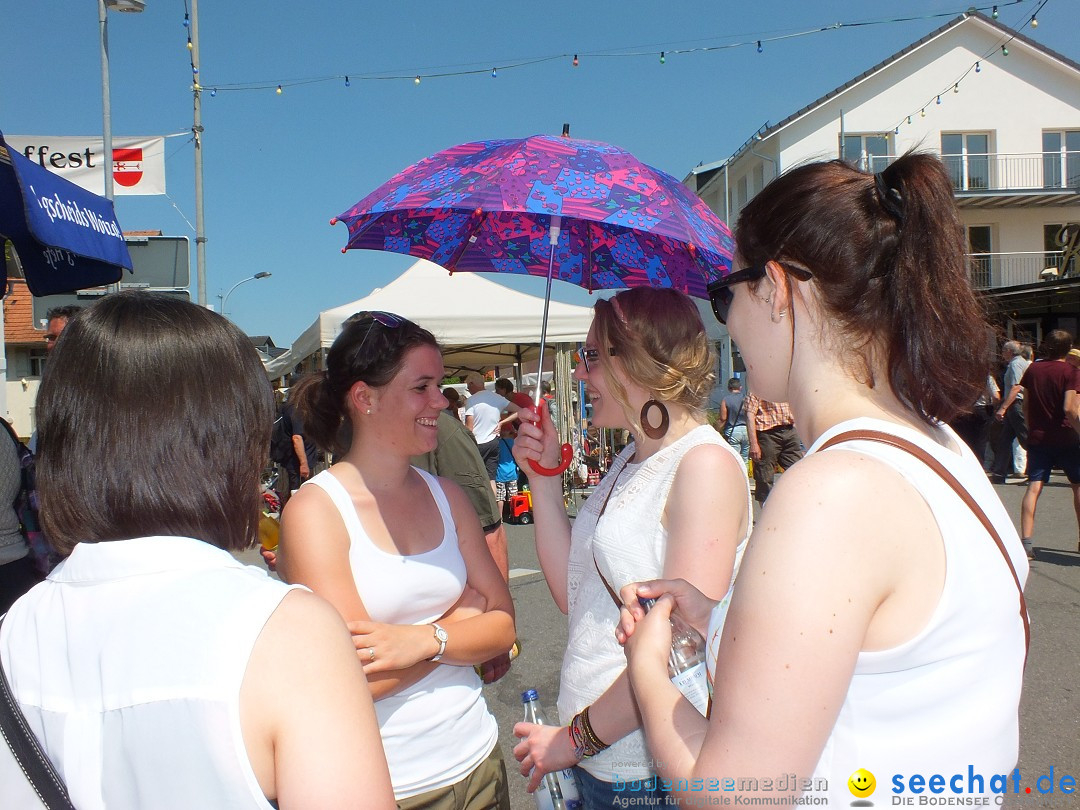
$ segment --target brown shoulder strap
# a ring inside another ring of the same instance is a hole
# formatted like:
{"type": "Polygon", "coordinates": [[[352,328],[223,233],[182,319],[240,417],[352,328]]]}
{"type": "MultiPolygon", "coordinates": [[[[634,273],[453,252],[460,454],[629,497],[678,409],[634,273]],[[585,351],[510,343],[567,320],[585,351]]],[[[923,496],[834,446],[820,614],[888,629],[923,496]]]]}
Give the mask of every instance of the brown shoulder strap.
{"type": "Polygon", "coordinates": [[[1020,611],[1025,633],[1025,651],[1030,648],[1030,621],[1022,586],[1001,537],[988,517],[969,492],[960,483],[951,472],[926,450],[907,440],[884,432],[866,429],[847,431],[836,435],[824,443],[818,450],[823,450],[841,443],[855,440],[872,441],[892,446],[907,452],[921,461],[946,482],[969,508],[978,519],[994,541],[1003,557],[1016,585],[1019,596],[1020,611]]]}

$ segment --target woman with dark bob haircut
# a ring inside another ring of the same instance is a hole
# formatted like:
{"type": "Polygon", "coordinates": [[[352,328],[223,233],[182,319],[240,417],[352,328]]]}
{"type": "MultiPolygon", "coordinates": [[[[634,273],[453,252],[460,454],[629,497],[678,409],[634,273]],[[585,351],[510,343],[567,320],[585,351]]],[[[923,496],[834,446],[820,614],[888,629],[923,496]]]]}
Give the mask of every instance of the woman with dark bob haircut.
{"type": "MultiPolygon", "coordinates": [[[[37,400],[39,447],[37,470],[43,528],[67,558],[47,578],[15,603],[0,626],[0,657],[18,706],[78,807],[392,808],[394,803],[370,694],[345,627],[331,606],[304,589],[271,580],[261,569],[240,565],[230,553],[253,544],[259,519],[259,475],[266,459],[274,406],[267,378],[249,338],[224,318],[196,305],[144,292],[109,296],[72,319],[51,354],[37,400]]],[[[6,745],[0,745],[0,804],[17,807],[29,786],[6,745]]]]}
{"type": "Polygon", "coordinates": [[[799,166],[773,181],[740,212],[734,272],[709,287],[715,313],[727,325],[747,364],[750,391],[767,400],[789,402],[809,452],[780,478],[754,529],[728,611],[681,581],[654,581],[627,587],[620,636],[628,648],[630,674],[652,753],[663,777],[712,780],[738,775],[746,797],[793,803],[802,795],[837,807],[878,792],[907,798],[926,789],[951,796],[1000,794],[1018,755],[1018,717],[1027,630],[1022,588],[1029,568],[1014,526],[974,455],[945,423],[973,403],[984,383],[989,332],[969,281],[965,238],[948,173],[935,156],[908,152],[875,176],[838,161],[799,166]],[[699,628],[724,627],[713,667],[715,703],[708,720],[678,704],[666,671],[670,634],[667,617],[674,607],[699,628]],[[646,616],[636,604],[636,597],[666,594],[646,616]]]}
{"type": "Polygon", "coordinates": [[[320,447],[337,455],[334,465],[306,482],[284,509],[278,566],[286,581],[303,583],[330,601],[349,624],[358,657],[369,677],[396,800],[407,808],[510,808],[506,774],[497,740],[498,727],[485,702],[474,666],[507,652],[515,640],[514,611],[508,589],[489,551],[477,515],[460,486],[412,466],[409,458],[431,452],[437,447],[438,417],[448,403],[438,387],[445,374],[440,348],[430,332],[391,312],[365,312],[349,317],[327,355],[327,371],[305,377],[290,392],[306,429],[320,447]]]}

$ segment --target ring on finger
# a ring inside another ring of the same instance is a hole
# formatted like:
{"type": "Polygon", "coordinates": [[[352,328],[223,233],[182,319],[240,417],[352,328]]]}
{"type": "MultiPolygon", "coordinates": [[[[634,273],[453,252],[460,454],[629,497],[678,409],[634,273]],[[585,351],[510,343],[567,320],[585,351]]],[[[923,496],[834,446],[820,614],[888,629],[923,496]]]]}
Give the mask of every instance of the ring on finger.
{"type": "Polygon", "coordinates": [[[375,647],[368,647],[368,653],[369,662],[373,662],[375,659],[375,647]]]}

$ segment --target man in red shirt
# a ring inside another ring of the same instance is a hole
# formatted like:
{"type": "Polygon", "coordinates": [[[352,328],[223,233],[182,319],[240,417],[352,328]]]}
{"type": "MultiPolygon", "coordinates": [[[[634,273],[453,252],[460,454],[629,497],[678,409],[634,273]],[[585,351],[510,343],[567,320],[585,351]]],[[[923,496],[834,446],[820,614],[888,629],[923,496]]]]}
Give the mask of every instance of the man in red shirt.
{"type": "Polygon", "coordinates": [[[1028,488],[1022,501],[1021,536],[1030,559],[1034,557],[1032,540],[1036,507],[1044,484],[1048,482],[1052,467],[1063,468],[1071,486],[1075,512],[1080,526],[1080,394],[1080,371],[1065,360],[1072,346],[1072,335],[1063,330],[1053,330],[1040,346],[1043,358],[1032,364],[1025,372],[1019,383],[1024,389],[1024,409],[1028,430],[1028,488]]]}

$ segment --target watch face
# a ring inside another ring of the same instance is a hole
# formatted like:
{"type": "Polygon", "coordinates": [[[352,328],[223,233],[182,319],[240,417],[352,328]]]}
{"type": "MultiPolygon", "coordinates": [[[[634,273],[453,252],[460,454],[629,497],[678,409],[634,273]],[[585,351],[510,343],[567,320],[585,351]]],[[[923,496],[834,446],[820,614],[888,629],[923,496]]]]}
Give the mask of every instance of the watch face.
{"type": "Polygon", "coordinates": [[[442,628],[437,626],[433,628],[436,639],[442,643],[445,643],[448,639],[448,633],[442,628]]]}

